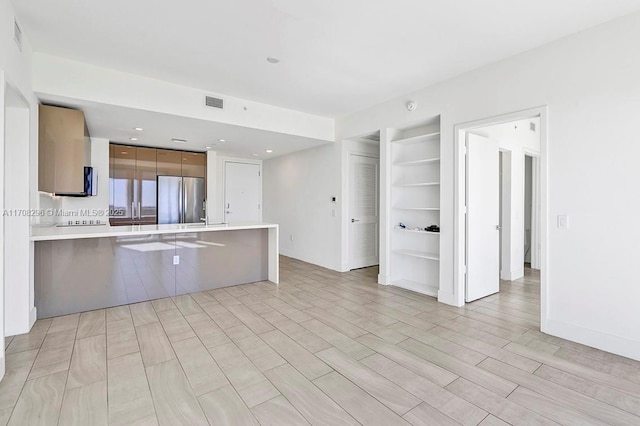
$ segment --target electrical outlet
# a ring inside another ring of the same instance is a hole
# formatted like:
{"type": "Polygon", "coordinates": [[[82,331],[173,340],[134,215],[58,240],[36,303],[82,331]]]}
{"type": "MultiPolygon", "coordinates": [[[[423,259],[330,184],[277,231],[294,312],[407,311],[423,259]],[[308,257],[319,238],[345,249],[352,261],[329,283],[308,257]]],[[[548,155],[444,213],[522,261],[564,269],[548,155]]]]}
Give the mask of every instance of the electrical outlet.
{"type": "Polygon", "coordinates": [[[175,255],[174,257],[173,255],[173,265],[179,265],[180,261],[180,259],[179,255],[175,255]]]}

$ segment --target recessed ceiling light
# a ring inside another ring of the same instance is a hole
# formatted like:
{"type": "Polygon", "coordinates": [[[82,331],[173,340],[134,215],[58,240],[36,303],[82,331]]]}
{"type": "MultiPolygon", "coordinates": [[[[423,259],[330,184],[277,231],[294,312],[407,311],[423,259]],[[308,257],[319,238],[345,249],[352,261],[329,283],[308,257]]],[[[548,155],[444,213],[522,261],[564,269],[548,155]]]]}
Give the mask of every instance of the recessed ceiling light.
{"type": "Polygon", "coordinates": [[[137,138],[133,137],[129,139],[132,141],[136,141],[139,139],[137,138]]]}
{"type": "Polygon", "coordinates": [[[267,153],[271,153],[274,151],[270,149],[268,149],[264,151],[267,153]]]}
{"type": "Polygon", "coordinates": [[[281,61],[277,58],[273,57],[268,57],[266,58],[267,62],[268,62],[272,64],[276,64],[280,62],[281,61]]]}
{"type": "Polygon", "coordinates": [[[252,156],[256,157],[260,155],[256,153],[254,153],[253,152],[252,156]]]}
{"type": "Polygon", "coordinates": [[[219,139],[219,142],[226,142],[226,139],[219,139]]]}
{"type": "Polygon", "coordinates": [[[172,142],[178,143],[182,143],[183,144],[187,142],[188,141],[183,139],[171,138],[172,142]]]}
{"type": "Polygon", "coordinates": [[[139,127],[135,127],[134,130],[139,131],[143,131],[143,128],[139,127]]]}
{"type": "Polygon", "coordinates": [[[211,149],[211,146],[207,146],[204,148],[208,149],[211,149]]]}

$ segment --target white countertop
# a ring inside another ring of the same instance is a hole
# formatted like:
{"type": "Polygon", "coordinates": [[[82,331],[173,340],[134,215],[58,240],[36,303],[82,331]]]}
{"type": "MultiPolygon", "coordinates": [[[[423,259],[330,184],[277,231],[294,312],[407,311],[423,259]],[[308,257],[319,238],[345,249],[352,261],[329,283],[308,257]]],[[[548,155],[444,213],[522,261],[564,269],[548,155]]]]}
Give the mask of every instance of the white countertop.
{"type": "Polygon", "coordinates": [[[242,223],[216,224],[173,224],[151,225],[117,226],[101,225],[103,226],[73,226],[61,227],[53,225],[41,226],[32,226],[30,241],[43,241],[77,239],[126,236],[158,234],[173,234],[189,232],[199,232],[220,231],[277,228],[277,224],[261,222],[244,222],[242,223]]]}

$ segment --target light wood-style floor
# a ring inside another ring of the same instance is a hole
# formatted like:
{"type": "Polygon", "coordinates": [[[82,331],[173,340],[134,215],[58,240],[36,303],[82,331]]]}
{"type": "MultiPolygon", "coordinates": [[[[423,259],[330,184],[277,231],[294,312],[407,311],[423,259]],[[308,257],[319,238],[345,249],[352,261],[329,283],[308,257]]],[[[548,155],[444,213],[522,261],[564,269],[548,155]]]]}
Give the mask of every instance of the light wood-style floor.
{"type": "Polygon", "coordinates": [[[360,424],[369,425],[501,425],[508,424],[627,425],[640,424],[640,363],[539,333],[539,286],[537,276],[531,273],[516,282],[502,283],[500,293],[459,309],[438,304],[434,299],[403,290],[376,285],[377,267],[341,274],[287,258],[281,258],[282,284],[259,283],[38,321],[30,333],[7,340],[7,375],[0,385],[0,425],[101,425],[105,424],[218,425],[360,424]]]}

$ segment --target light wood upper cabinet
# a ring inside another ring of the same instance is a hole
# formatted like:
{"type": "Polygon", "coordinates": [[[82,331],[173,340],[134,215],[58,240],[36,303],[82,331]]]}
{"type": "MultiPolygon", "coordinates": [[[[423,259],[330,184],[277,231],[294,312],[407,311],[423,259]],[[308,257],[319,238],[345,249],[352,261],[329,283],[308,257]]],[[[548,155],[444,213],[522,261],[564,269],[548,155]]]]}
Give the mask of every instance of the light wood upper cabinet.
{"type": "Polygon", "coordinates": [[[178,151],[162,149],[157,149],[157,176],[182,176],[182,167],[181,162],[182,152],[178,151]]]}
{"type": "Polygon", "coordinates": [[[39,145],[38,158],[39,166],[38,189],[44,192],[63,194],[78,194],[84,192],[84,166],[90,166],[90,158],[91,150],[89,136],[82,111],[54,106],[39,105],[39,145]]]}
{"type": "Polygon", "coordinates": [[[187,177],[199,177],[206,178],[206,154],[204,153],[182,152],[182,176],[187,177]]]}

